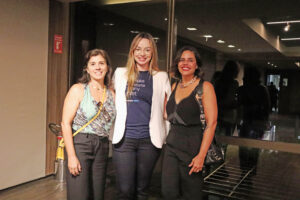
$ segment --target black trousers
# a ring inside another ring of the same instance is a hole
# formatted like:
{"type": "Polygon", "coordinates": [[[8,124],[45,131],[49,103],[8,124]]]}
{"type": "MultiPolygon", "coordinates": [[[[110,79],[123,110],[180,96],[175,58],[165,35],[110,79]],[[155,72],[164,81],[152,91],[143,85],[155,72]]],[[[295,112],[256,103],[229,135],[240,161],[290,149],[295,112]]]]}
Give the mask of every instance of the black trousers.
{"type": "Polygon", "coordinates": [[[189,175],[190,167],[188,167],[189,163],[187,160],[191,161],[191,157],[187,154],[174,148],[167,144],[165,147],[163,162],[162,175],[162,192],[164,199],[169,200],[183,199],[188,200],[202,200],[202,193],[203,179],[202,172],[196,173],[192,173],[192,175],[189,175]]]}
{"type": "Polygon", "coordinates": [[[115,166],[116,172],[116,176],[117,188],[118,192],[117,197],[118,200],[144,200],[148,199],[148,191],[150,182],[154,167],[159,156],[161,150],[155,147],[151,142],[150,138],[142,139],[138,139],[124,138],[120,143],[114,145],[113,158],[113,162],[115,166]]]}
{"type": "Polygon", "coordinates": [[[77,176],[71,175],[67,167],[67,159],[66,164],[67,196],[67,200],[104,200],[104,193],[106,177],[107,162],[109,146],[109,142],[107,137],[101,137],[93,134],[79,133],[74,137],[74,143],[75,151],[81,165],[82,169],[81,173],[77,176]]]}

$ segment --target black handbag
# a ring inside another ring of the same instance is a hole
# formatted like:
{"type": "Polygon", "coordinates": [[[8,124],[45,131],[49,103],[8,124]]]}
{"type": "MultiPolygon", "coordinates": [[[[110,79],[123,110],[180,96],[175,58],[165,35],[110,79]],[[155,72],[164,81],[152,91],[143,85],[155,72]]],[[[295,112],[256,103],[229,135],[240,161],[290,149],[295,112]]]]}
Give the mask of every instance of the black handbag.
{"type": "MultiPolygon", "coordinates": [[[[220,164],[220,163],[224,162],[224,150],[217,142],[214,135],[214,137],[213,140],[208,150],[204,163],[206,165],[220,164]]],[[[203,80],[201,79],[199,84],[196,89],[196,91],[195,98],[199,106],[200,110],[200,120],[202,124],[203,134],[206,127],[205,115],[203,106],[202,102],[203,88],[203,80]]]]}

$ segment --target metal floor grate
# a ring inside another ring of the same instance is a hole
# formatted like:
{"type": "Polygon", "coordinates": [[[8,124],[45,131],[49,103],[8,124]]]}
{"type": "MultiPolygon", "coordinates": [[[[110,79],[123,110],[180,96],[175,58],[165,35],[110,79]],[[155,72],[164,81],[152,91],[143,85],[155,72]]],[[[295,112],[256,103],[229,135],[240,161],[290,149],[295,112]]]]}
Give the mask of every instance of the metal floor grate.
{"type": "Polygon", "coordinates": [[[209,194],[221,197],[225,197],[222,199],[250,200],[254,199],[257,200],[300,200],[300,180],[295,182],[285,174],[277,174],[276,166],[265,168],[263,168],[258,171],[256,170],[256,166],[252,167],[243,166],[241,170],[240,165],[235,163],[225,162],[217,168],[204,178],[204,187],[203,191],[209,194]],[[276,170],[271,170],[274,168],[276,170]]]}

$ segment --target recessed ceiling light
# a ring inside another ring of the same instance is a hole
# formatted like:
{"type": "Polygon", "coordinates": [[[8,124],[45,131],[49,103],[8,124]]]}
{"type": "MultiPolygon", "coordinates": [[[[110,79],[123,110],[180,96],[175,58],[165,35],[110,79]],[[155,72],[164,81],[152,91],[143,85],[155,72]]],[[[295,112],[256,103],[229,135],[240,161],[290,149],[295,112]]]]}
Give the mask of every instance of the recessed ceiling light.
{"type": "Polygon", "coordinates": [[[103,1],[98,1],[102,3],[100,4],[109,5],[122,4],[126,4],[140,2],[144,2],[149,1],[151,0],[107,0],[103,1]]]}
{"type": "Polygon", "coordinates": [[[267,64],[270,64],[270,62],[267,62],[267,64]]]}
{"type": "Polygon", "coordinates": [[[192,31],[196,31],[198,29],[194,27],[187,27],[187,30],[192,31]]]}
{"type": "Polygon", "coordinates": [[[204,37],[206,42],[209,40],[207,39],[214,37],[212,35],[206,34],[201,37],[204,37]]]}
{"type": "Polygon", "coordinates": [[[168,19],[169,18],[164,18],[164,21],[167,21],[168,19]]]}
{"type": "Polygon", "coordinates": [[[276,68],[279,66],[275,65],[273,66],[276,68]]]}
{"type": "Polygon", "coordinates": [[[134,34],[138,34],[139,32],[140,31],[131,30],[130,32],[134,34]]]}
{"type": "Polygon", "coordinates": [[[242,49],[237,49],[237,51],[242,51],[242,49]]]}
{"type": "Polygon", "coordinates": [[[295,23],[300,23],[300,20],[292,20],[288,21],[274,21],[268,22],[266,23],[270,25],[273,24],[280,24],[295,23]]]}
{"type": "Polygon", "coordinates": [[[281,38],[282,41],[287,41],[300,40],[300,38],[281,38]]]}
{"type": "Polygon", "coordinates": [[[222,44],[226,42],[222,40],[218,40],[217,43],[218,43],[222,44]]]}
{"type": "Polygon", "coordinates": [[[228,45],[229,48],[234,48],[236,46],[232,45],[228,45]]]}
{"type": "Polygon", "coordinates": [[[153,40],[157,43],[160,38],[158,37],[153,37],[153,40]]]}
{"type": "Polygon", "coordinates": [[[203,35],[203,37],[208,38],[212,38],[214,36],[207,34],[205,35],[203,35]]]}
{"type": "Polygon", "coordinates": [[[104,22],[104,24],[103,22],[104,26],[114,26],[114,23],[108,22],[104,22]]]}

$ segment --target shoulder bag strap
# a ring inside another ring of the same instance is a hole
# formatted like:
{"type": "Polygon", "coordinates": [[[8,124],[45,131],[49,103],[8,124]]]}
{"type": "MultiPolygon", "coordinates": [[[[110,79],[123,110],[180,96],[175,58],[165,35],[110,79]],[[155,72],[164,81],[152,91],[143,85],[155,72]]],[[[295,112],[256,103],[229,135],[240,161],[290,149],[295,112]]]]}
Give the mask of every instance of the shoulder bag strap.
{"type": "Polygon", "coordinates": [[[198,104],[200,111],[200,120],[202,124],[202,129],[203,131],[206,127],[206,123],[205,118],[204,108],[202,103],[203,89],[203,80],[201,79],[197,87],[195,93],[196,91],[195,98],[198,104]]]}
{"type": "MultiPolygon", "coordinates": [[[[74,133],[73,132],[73,137],[75,136],[81,131],[85,128],[99,116],[101,112],[104,102],[104,100],[106,92],[106,87],[104,87],[104,90],[102,96],[101,102],[102,102],[98,111],[96,115],[88,122],[80,128],[74,133]]],[[[64,147],[64,141],[63,137],[60,141],[59,145],[60,147],[64,147]]]]}

